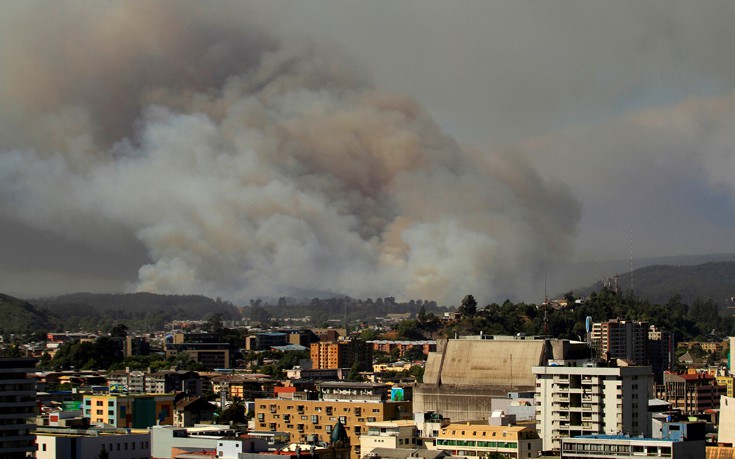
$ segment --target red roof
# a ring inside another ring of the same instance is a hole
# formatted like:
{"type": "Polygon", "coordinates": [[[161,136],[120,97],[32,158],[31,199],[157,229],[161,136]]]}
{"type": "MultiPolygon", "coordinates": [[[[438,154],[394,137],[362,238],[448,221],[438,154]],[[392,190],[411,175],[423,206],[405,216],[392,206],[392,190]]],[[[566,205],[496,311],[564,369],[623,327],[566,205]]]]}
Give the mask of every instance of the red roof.
{"type": "Polygon", "coordinates": [[[274,392],[277,393],[294,393],[296,392],[296,388],[295,386],[285,387],[278,387],[278,386],[274,388],[274,392]]]}

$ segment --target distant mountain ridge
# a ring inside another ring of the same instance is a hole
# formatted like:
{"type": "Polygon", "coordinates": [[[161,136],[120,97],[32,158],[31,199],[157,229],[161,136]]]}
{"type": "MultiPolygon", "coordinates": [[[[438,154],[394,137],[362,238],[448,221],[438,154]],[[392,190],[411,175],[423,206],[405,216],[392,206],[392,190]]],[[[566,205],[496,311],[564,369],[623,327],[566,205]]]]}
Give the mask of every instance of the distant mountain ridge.
{"type": "MultiPolygon", "coordinates": [[[[633,294],[654,304],[665,304],[676,295],[680,295],[683,303],[690,304],[696,299],[707,300],[711,299],[722,307],[731,305],[735,296],[735,261],[724,261],[682,266],[662,265],[651,265],[628,272],[622,273],[617,276],[618,285],[622,292],[629,292],[632,284],[633,294]]],[[[573,290],[575,296],[584,296],[603,287],[603,281],[598,281],[594,285],[573,290]]]]}
{"type": "Polygon", "coordinates": [[[48,311],[37,307],[26,301],[0,293],[0,329],[0,334],[19,333],[30,333],[40,331],[48,331],[59,319],[48,311]]]}
{"type": "Polygon", "coordinates": [[[132,328],[159,329],[164,323],[174,320],[203,320],[215,314],[221,314],[224,320],[238,319],[242,317],[239,311],[232,303],[199,295],[168,295],[141,292],[141,293],[112,294],[78,293],[46,298],[30,299],[34,304],[60,317],[61,321],[60,326],[64,329],[93,329],[106,326],[113,322],[121,322],[132,328]]]}

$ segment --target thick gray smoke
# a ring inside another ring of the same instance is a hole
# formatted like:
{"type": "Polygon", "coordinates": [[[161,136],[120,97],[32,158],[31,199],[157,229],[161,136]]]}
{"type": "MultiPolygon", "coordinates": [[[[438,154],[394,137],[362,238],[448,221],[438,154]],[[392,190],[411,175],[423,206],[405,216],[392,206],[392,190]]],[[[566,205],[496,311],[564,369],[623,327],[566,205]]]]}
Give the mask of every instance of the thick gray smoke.
{"type": "Polygon", "coordinates": [[[127,247],[132,236],[146,248],[148,259],[128,288],[155,292],[200,293],[236,298],[335,291],[356,296],[392,295],[455,302],[467,292],[488,300],[527,289],[551,263],[569,254],[580,207],[563,184],[547,181],[514,152],[487,153],[461,147],[441,130],[415,100],[375,89],[361,73],[332,49],[266,34],[247,10],[219,5],[215,14],[205,4],[174,2],[87,3],[20,7],[3,36],[2,137],[0,141],[0,210],[19,232],[24,228],[78,245],[108,249],[118,244],[127,247]]]}

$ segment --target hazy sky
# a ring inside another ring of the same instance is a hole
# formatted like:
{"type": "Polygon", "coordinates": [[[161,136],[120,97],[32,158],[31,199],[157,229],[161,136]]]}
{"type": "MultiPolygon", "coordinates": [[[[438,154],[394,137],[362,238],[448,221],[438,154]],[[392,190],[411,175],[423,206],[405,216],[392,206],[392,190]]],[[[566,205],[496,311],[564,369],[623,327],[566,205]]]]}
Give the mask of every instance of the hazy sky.
{"type": "Polygon", "coordinates": [[[534,301],[542,290],[544,274],[576,261],[735,252],[735,58],[735,2],[648,1],[373,1],[365,2],[0,2],[0,244],[0,292],[23,295],[86,291],[147,291],[217,295],[237,300],[263,296],[331,294],[435,299],[450,305],[471,292],[482,302],[513,296],[534,301]]]}

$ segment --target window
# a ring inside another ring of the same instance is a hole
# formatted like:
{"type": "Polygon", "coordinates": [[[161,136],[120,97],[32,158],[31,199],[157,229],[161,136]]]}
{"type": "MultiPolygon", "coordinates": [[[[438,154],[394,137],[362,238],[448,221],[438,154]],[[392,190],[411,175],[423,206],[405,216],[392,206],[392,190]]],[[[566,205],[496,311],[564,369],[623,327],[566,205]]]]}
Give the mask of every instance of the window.
{"type": "Polygon", "coordinates": [[[346,424],[346,417],[344,416],[340,416],[339,419],[340,423],[344,424],[342,425],[346,424]]]}
{"type": "Polygon", "coordinates": [[[47,446],[44,442],[44,444],[42,444],[42,451],[46,451],[47,450],[47,446]]]}
{"type": "Polygon", "coordinates": [[[103,415],[104,411],[102,410],[96,410],[96,414],[99,415],[103,415]]]}
{"type": "Polygon", "coordinates": [[[318,424],[319,420],[318,415],[311,415],[311,422],[314,424],[318,424]]]}
{"type": "Polygon", "coordinates": [[[103,406],[103,401],[99,400],[96,402],[96,406],[103,406]]]}

